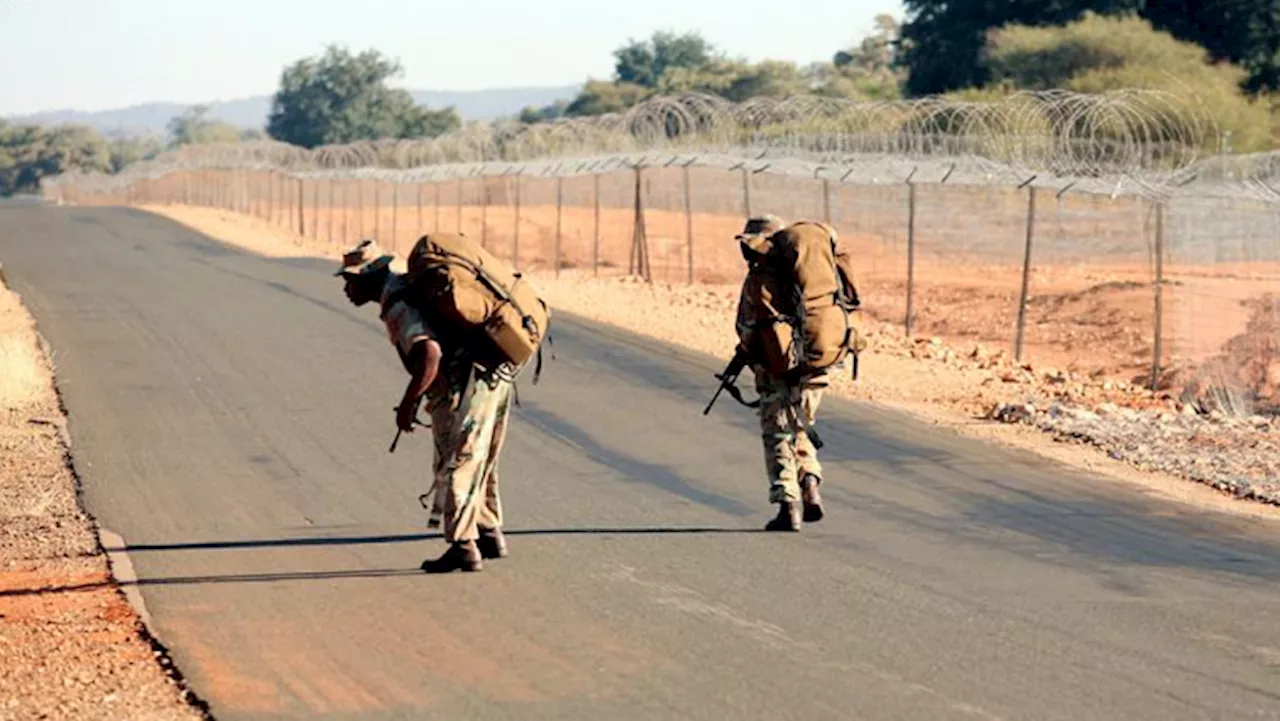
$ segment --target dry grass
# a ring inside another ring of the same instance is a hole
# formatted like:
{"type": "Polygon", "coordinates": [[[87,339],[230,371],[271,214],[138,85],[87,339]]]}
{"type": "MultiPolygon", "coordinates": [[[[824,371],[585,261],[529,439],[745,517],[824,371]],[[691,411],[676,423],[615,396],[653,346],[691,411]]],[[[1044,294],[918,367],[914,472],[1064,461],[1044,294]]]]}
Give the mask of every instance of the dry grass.
{"type": "Polygon", "coordinates": [[[35,335],[29,317],[20,304],[16,296],[8,292],[0,292],[0,367],[4,372],[0,376],[0,407],[13,412],[33,407],[48,391],[49,370],[35,342],[35,335]]]}

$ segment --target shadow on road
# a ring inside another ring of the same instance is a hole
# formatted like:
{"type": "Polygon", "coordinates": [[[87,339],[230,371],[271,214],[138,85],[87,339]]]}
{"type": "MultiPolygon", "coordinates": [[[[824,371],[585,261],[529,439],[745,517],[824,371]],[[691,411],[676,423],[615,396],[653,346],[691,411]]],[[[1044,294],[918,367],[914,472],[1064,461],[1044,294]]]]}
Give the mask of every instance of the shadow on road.
{"type": "MultiPolygon", "coordinates": [[[[213,541],[182,543],[126,545],[122,548],[106,548],[110,552],[126,552],[131,553],[157,551],[209,550],[309,546],[348,545],[365,545],[415,542],[442,539],[442,533],[412,533],[381,535],[301,538],[257,539],[234,541],[213,541]]],[[[504,535],[511,536],[639,535],[661,535],[742,534],[763,532],[758,528],[670,527],[642,528],[617,528],[585,527],[580,528],[546,529],[504,529],[504,535]]]]}

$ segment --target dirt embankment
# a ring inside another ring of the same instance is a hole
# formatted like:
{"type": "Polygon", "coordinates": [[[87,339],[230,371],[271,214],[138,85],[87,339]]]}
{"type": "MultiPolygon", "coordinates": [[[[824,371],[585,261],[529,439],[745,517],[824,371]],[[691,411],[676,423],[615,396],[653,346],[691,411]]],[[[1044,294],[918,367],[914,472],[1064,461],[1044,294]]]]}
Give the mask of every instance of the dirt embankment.
{"type": "MultiPolygon", "coordinates": [[[[1042,278],[1032,307],[1029,342],[1059,348],[1061,355],[1031,354],[1039,363],[1017,363],[1001,339],[1013,321],[996,299],[1016,290],[993,283],[975,285],[967,280],[924,274],[922,299],[937,320],[920,326],[921,336],[907,339],[892,307],[886,309],[877,298],[897,294],[873,278],[864,296],[872,309],[863,322],[872,346],[861,358],[861,380],[839,376],[832,385],[835,395],[905,410],[973,437],[1005,443],[1144,487],[1156,494],[1232,512],[1279,518],[1280,514],[1265,504],[1239,504],[1234,497],[1280,504],[1280,422],[1264,416],[1230,416],[1213,397],[1179,381],[1208,367],[1169,371],[1160,390],[1147,390],[1135,371],[1150,361],[1119,363],[1104,352],[1115,333],[1137,334],[1132,328],[1147,321],[1137,313],[1150,299],[1136,284],[1081,271],[1070,278],[1042,278]],[[1051,316],[1067,320],[1048,324],[1051,316]]],[[[560,309],[728,359],[735,343],[732,319],[739,291],[734,283],[644,283],[633,277],[595,276],[587,269],[567,269],[557,276],[544,264],[529,271],[550,303],[560,309]]],[[[336,246],[308,240],[274,223],[221,210],[174,206],[146,207],[222,241],[272,256],[305,255],[337,258],[336,246]]],[[[1221,359],[1224,368],[1253,377],[1270,372],[1270,325],[1243,322],[1221,359]],[[1248,368],[1237,368],[1240,348],[1250,349],[1248,368]]],[[[1144,357],[1148,340],[1134,340],[1135,355],[1144,357]]],[[[708,377],[708,394],[716,381],[708,377]]]]}
{"type": "Polygon", "coordinates": [[[41,347],[32,320],[16,296],[0,282],[0,719],[131,719],[180,720],[205,718],[201,703],[185,690],[162,650],[154,644],[112,576],[93,521],[78,503],[76,480],[69,464],[65,418],[54,385],[50,360],[41,347]]]}

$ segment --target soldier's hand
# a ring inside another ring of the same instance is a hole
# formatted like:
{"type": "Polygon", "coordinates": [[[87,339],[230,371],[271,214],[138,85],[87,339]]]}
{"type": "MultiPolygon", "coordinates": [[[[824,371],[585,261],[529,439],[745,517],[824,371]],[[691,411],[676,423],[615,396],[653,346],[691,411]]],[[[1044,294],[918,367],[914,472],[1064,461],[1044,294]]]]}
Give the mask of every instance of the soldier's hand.
{"type": "Polygon", "coordinates": [[[399,430],[406,433],[413,433],[417,410],[417,402],[404,401],[396,408],[396,422],[399,430]]]}

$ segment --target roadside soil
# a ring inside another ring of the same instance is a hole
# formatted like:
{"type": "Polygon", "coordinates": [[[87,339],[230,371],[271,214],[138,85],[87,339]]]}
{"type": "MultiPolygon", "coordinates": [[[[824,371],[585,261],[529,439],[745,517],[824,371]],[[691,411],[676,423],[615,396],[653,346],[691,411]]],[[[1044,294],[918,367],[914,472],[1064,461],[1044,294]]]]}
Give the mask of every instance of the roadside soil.
{"type": "Polygon", "coordinates": [[[151,637],[114,579],[94,522],[79,504],[77,484],[69,459],[65,417],[55,388],[51,360],[42,348],[33,321],[17,297],[0,282],[0,721],[24,719],[77,719],[182,721],[207,718],[202,702],[186,690],[161,647],[151,637]]]}

